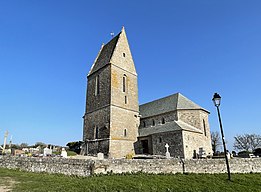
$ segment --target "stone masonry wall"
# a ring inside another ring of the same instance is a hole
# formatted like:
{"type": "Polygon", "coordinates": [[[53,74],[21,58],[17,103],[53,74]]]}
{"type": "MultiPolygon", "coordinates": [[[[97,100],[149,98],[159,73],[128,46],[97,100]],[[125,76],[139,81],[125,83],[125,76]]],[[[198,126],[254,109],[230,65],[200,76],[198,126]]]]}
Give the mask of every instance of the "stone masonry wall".
{"type": "Polygon", "coordinates": [[[91,175],[93,170],[94,164],[94,162],[90,160],[68,159],[62,158],[44,158],[22,157],[16,157],[0,156],[0,167],[12,169],[17,169],[25,171],[33,172],[37,172],[58,173],[68,175],[89,176],[91,175]]]}
{"type": "Polygon", "coordinates": [[[212,156],[212,151],[211,140],[209,135],[205,136],[204,134],[200,133],[196,133],[187,131],[183,131],[184,150],[185,156],[186,159],[190,159],[194,158],[194,149],[196,153],[199,154],[199,148],[203,148],[204,151],[205,149],[206,155],[212,156]]]}
{"type": "Polygon", "coordinates": [[[85,139],[89,140],[100,139],[109,138],[110,118],[110,108],[109,106],[104,108],[85,115],[84,130],[84,141],[85,139]],[[96,137],[96,129],[98,129],[98,138],[94,138],[96,137]]]}
{"type": "Polygon", "coordinates": [[[184,155],[182,137],[182,132],[180,131],[175,131],[173,132],[164,132],[156,134],[153,134],[152,136],[153,154],[158,155],[165,155],[166,151],[165,144],[168,143],[169,147],[169,151],[172,157],[183,157],[184,155]]]}
{"type": "Polygon", "coordinates": [[[87,141],[85,144],[86,151],[85,155],[95,155],[100,152],[104,154],[106,156],[110,155],[109,154],[109,139],[105,139],[103,140],[99,140],[87,141]]]}
{"type": "Polygon", "coordinates": [[[146,127],[156,126],[158,125],[162,125],[162,120],[164,117],[165,123],[168,122],[169,122],[173,121],[178,120],[177,117],[177,113],[176,111],[172,111],[172,112],[162,114],[154,116],[143,118],[141,116],[140,124],[139,128],[141,129],[144,128],[144,122],[145,122],[146,127]],[[153,125],[153,119],[155,124],[156,125],[153,125]]]}
{"type": "MultiPolygon", "coordinates": [[[[190,160],[186,160],[183,162],[178,159],[157,159],[143,160],[139,159],[135,160],[117,159],[93,160],[66,159],[60,158],[36,158],[16,157],[0,156],[0,167],[12,169],[18,169],[26,171],[36,172],[59,173],[67,175],[89,176],[94,174],[98,174],[100,173],[105,174],[109,172],[117,173],[138,172],[142,171],[148,173],[185,173],[183,172],[192,173],[226,173],[226,165],[224,159],[212,159],[190,160]]],[[[261,158],[245,159],[234,158],[236,159],[230,159],[229,161],[231,173],[261,173],[261,158]]]]}
{"type": "Polygon", "coordinates": [[[90,113],[94,111],[109,105],[111,103],[110,98],[110,88],[111,74],[110,76],[111,67],[112,66],[108,65],[107,66],[88,77],[87,90],[87,97],[88,99],[86,101],[86,113],[90,113]],[[96,85],[96,78],[99,74],[99,94],[95,95],[96,85]]]}
{"type": "Polygon", "coordinates": [[[202,125],[200,117],[200,110],[179,110],[178,113],[178,120],[180,120],[199,129],[202,130],[202,125]]]}

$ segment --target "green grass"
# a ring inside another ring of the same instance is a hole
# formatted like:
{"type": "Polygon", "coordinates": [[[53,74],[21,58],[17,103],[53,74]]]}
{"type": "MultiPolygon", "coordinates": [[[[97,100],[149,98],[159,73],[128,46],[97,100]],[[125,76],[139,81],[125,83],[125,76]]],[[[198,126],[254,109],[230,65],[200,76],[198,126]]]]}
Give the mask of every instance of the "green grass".
{"type": "Polygon", "coordinates": [[[67,155],[69,156],[73,156],[77,155],[77,153],[73,151],[67,151],[67,155]]]}
{"type": "MultiPolygon", "coordinates": [[[[99,191],[136,191],[134,192],[143,191],[169,191],[182,192],[180,191],[193,192],[203,191],[220,192],[241,191],[245,192],[250,191],[257,192],[261,192],[261,174],[232,174],[232,181],[227,181],[227,174],[164,174],[158,175],[141,173],[133,174],[123,174],[119,175],[115,174],[109,175],[103,175],[88,177],[65,176],[57,174],[35,173],[31,173],[15,170],[11,170],[0,168],[0,180],[4,181],[7,177],[13,181],[13,192],[32,191],[44,191],[42,192],[51,191],[70,191],[76,192],[79,191],[90,192],[99,191]]],[[[0,186],[4,183],[0,182],[0,186]]]]}

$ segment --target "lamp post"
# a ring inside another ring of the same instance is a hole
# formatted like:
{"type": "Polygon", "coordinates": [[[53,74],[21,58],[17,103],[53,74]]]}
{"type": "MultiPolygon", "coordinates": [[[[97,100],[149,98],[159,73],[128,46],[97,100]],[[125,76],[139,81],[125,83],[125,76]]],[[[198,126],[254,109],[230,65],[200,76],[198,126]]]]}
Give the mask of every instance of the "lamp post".
{"type": "Polygon", "coordinates": [[[228,180],[231,180],[231,178],[229,164],[228,160],[226,147],[224,135],[223,131],[221,118],[220,114],[219,105],[220,107],[221,98],[219,94],[217,93],[215,93],[212,100],[217,109],[219,121],[221,133],[223,146],[224,150],[226,163],[228,175],[228,180]]]}

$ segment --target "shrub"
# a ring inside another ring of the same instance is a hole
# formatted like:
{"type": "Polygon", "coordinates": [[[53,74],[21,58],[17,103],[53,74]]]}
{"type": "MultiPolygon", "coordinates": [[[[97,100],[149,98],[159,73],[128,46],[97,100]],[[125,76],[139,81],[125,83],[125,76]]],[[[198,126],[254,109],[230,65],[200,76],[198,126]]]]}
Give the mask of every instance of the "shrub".
{"type": "Polygon", "coordinates": [[[261,157],[261,148],[258,148],[254,150],[253,154],[256,156],[257,156],[261,157]]]}
{"type": "Polygon", "coordinates": [[[240,151],[238,154],[239,157],[249,157],[249,154],[252,152],[246,151],[240,151]]]}
{"type": "Polygon", "coordinates": [[[67,151],[67,156],[73,156],[77,155],[77,153],[73,151],[67,151]]]}

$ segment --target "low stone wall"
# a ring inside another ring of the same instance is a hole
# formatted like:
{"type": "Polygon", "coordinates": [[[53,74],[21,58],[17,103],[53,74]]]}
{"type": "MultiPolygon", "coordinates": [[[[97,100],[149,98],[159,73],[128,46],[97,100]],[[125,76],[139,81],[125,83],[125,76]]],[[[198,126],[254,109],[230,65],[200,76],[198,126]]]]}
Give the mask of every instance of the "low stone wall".
{"type": "MultiPolygon", "coordinates": [[[[224,173],[227,171],[225,161],[224,159],[213,159],[191,160],[182,161],[178,159],[152,159],[146,160],[138,159],[134,160],[120,159],[90,160],[76,159],[52,158],[14,157],[2,156],[0,158],[0,167],[36,172],[59,173],[68,175],[89,176],[95,174],[105,174],[109,172],[118,173],[137,172],[156,173],[185,173],[183,172],[192,173],[224,173]]],[[[261,158],[245,159],[236,158],[229,160],[231,173],[261,173],[261,158]]]]}
{"type": "Polygon", "coordinates": [[[89,176],[93,174],[94,161],[90,160],[75,159],[57,158],[45,158],[23,157],[16,157],[0,156],[0,167],[2,167],[12,169],[17,169],[32,172],[37,172],[58,173],[68,175],[89,176]]]}
{"type": "MultiPolygon", "coordinates": [[[[182,161],[178,159],[164,159],[136,160],[111,160],[107,159],[109,160],[95,161],[94,169],[94,173],[102,173],[104,174],[108,172],[118,173],[131,172],[138,172],[140,171],[148,173],[185,173],[183,172],[190,173],[224,173],[228,171],[226,166],[225,159],[208,159],[192,160],[188,160],[182,161]]],[[[231,173],[251,173],[249,172],[257,173],[261,173],[261,158],[245,159],[237,158],[229,160],[230,170],[231,173]]]]}

